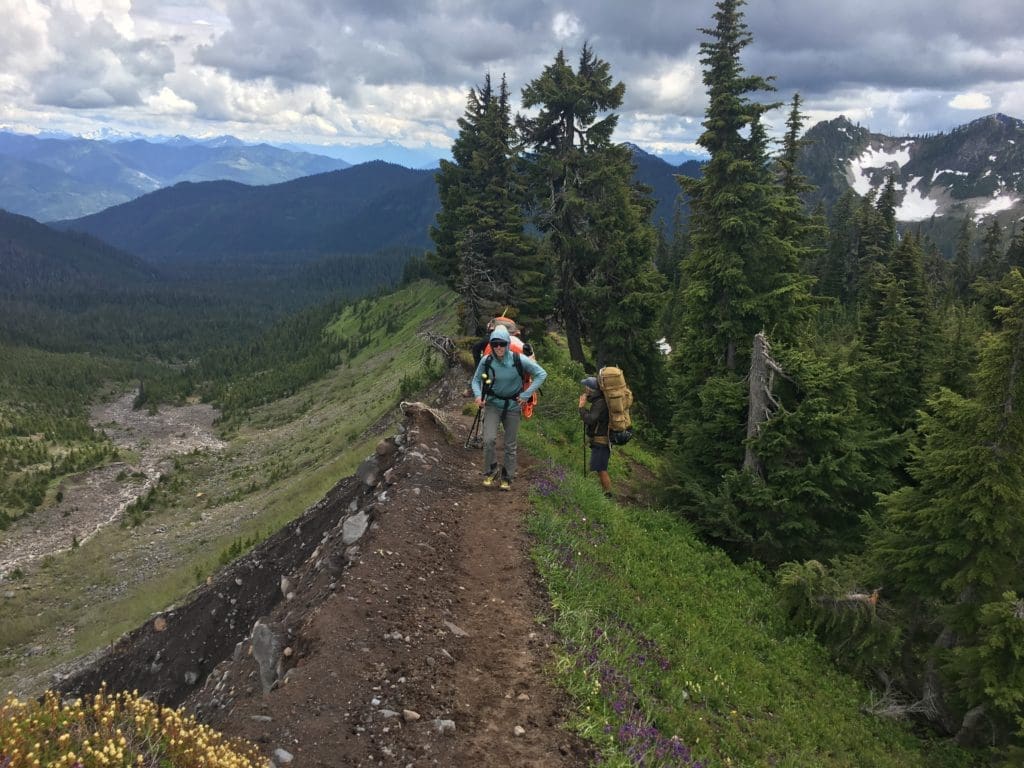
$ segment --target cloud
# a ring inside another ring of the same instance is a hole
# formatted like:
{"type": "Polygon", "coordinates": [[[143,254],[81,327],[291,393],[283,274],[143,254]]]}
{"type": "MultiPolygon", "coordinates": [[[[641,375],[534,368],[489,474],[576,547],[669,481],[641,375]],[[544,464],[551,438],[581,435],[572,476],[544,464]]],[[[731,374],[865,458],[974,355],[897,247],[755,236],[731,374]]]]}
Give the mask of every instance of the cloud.
{"type": "MultiPolygon", "coordinates": [[[[243,136],[261,137],[283,130],[375,139],[452,141],[468,90],[488,74],[507,77],[513,99],[563,48],[572,63],[586,40],[627,87],[617,138],[683,146],[699,137],[706,100],[698,49],[708,39],[699,28],[713,26],[714,0],[635,0],[631,3],[531,0],[263,0],[0,0],[0,115],[38,116],[71,124],[95,114],[159,132],[239,127],[243,136]]],[[[877,131],[902,135],[947,130],[962,122],[965,111],[988,109],[983,93],[1005,113],[1024,116],[1024,19],[1015,0],[965,4],[958,0],[776,0],[742,6],[753,41],[741,58],[749,75],[774,76],[777,93],[752,94],[756,99],[785,101],[798,91],[811,121],[845,115],[877,131]]],[[[776,133],[784,129],[784,110],[769,116],[776,133]]]]}
{"type": "Polygon", "coordinates": [[[988,110],[991,106],[991,100],[986,94],[975,92],[958,94],[949,102],[949,106],[954,109],[967,110],[988,110]]]}
{"type": "Polygon", "coordinates": [[[552,22],[552,30],[557,40],[564,41],[575,40],[583,28],[578,17],[570,13],[564,12],[556,13],[552,22]]]}
{"type": "Polygon", "coordinates": [[[130,26],[121,14],[106,13],[83,2],[84,12],[72,7],[61,5],[48,8],[46,14],[41,13],[38,5],[29,3],[28,13],[15,15],[20,21],[20,36],[40,37],[37,58],[23,62],[23,74],[33,82],[34,100],[37,104],[81,109],[141,104],[144,95],[158,91],[164,76],[174,70],[174,56],[166,45],[150,39],[128,39],[121,31],[130,26]]]}

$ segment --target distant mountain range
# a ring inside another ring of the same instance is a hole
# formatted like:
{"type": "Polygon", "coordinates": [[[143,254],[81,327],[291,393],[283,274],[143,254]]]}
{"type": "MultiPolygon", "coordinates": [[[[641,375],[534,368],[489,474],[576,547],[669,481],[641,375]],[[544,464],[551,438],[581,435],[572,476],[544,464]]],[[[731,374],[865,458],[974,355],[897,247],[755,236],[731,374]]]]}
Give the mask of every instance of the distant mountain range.
{"type": "MultiPolygon", "coordinates": [[[[59,134],[29,135],[0,131],[0,209],[28,216],[39,221],[56,221],[83,217],[181,182],[232,181],[248,185],[269,185],[378,160],[420,170],[437,169],[440,158],[450,158],[450,150],[429,145],[417,149],[390,142],[362,145],[259,144],[253,146],[228,135],[199,140],[178,136],[158,140],[106,134],[92,139],[59,134]]],[[[666,167],[698,168],[700,163],[687,153],[677,154],[684,160],[677,164],[661,160],[666,167]]],[[[672,221],[671,201],[658,214],[667,221],[672,221]]],[[[660,160],[657,156],[644,153],[642,162],[660,160]]]]}
{"type": "Polygon", "coordinates": [[[441,159],[451,159],[450,148],[427,145],[420,147],[409,147],[389,141],[364,145],[320,145],[287,143],[278,145],[292,151],[319,154],[342,159],[353,165],[379,160],[404,166],[408,168],[426,170],[438,168],[441,159]]]}
{"type": "Polygon", "coordinates": [[[93,140],[78,138],[44,138],[0,131],[0,208],[42,221],[76,218],[134,199],[144,194],[185,181],[228,180],[250,185],[273,184],[304,176],[350,167],[346,161],[305,152],[295,152],[263,144],[250,146],[228,136],[201,142],[181,137],[158,143],[138,139],[125,141],[93,140]]]}
{"type": "MultiPolygon", "coordinates": [[[[398,247],[424,250],[432,247],[428,232],[440,206],[434,171],[416,170],[378,161],[259,188],[231,182],[182,183],[85,217],[53,223],[59,228],[87,233],[158,265],[195,265],[257,260],[261,262],[308,260],[322,254],[367,253],[398,247]]],[[[694,161],[677,168],[634,147],[637,179],[651,187],[658,202],[653,218],[670,226],[679,189],[675,174],[698,175],[701,167],[694,161]]]]}
{"type": "MultiPolygon", "coordinates": [[[[35,167],[20,182],[8,176],[0,187],[0,196],[34,194],[51,199],[61,197],[61,184],[73,175],[136,184],[189,174],[222,175],[217,181],[176,183],[82,217],[64,217],[58,227],[85,232],[157,266],[178,266],[299,263],[342,254],[371,254],[383,249],[429,249],[432,245],[427,233],[439,207],[434,170],[418,170],[379,161],[318,173],[313,171],[324,158],[265,146],[250,147],[226,136],[202,144],[179,138],[157,145],[140,141],[112,142],[35,139],[0,133],[0,159],[19,157],[0,169],[35,167]],[[278,183],[246,184],[233,177],[299,172],[304,168],[313,173],[278,183]]],[[[996,216],[1008,228],[1024,214],[1024,122],[998,113],[935,136],[891,137],[874,133],[843,118],[817,124],[808,131],[800,169],[817,188],[808,201],[832,204],[848,189],[863,195],[876,193],[892,174],[897,192],[897,217],[903,225],[932,235],[948,255],[960,222],[967,216],[982,224],[996,216]]],[[[657,204],[651,221],[670,229],[679,195],[678,175],[699,176],[701,165],[695,159],[676,166],[633,146],[636,180],[650,186],[657,204]]]]}
{"type": "Polygon", "coordinates": [[[428,230],[440,205],[433,171],[416,170],[377,161],[268,186],[249,186],[227,181],[177,184],[83,218],[54,223],[58,228],[85,232],[158,265],[169,266],[310,261],[328,254],[365,254],[391,248],[429,248],[428,230]]]}

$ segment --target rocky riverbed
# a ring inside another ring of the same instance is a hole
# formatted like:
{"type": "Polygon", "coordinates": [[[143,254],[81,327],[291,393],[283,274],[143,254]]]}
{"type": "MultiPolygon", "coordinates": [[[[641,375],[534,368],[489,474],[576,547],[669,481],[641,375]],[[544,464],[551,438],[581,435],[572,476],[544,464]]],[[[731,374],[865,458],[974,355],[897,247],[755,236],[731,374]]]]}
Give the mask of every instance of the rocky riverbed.
{"type": "Polygon", "coordinates": [[[226,444],[217,438],[213,426],[218,412],[209,405],[194,404],[177,407],[164,406],[155,413],[132,409],[135,393],[127,393],[117,399],[94,407],[90,415],[93,426],[104,431],[119,449],[135,457],[132,462],[117,462],[67,478],[62,482],[60,500],[42,508],[19,520],[0,536],[0,581],[14,572],[45,556],[60,553],[85,542],[103,527],[119,520],[127,507],[150,491],[173,464],[173,456],[199,450],[221,450],[226,444]]]}

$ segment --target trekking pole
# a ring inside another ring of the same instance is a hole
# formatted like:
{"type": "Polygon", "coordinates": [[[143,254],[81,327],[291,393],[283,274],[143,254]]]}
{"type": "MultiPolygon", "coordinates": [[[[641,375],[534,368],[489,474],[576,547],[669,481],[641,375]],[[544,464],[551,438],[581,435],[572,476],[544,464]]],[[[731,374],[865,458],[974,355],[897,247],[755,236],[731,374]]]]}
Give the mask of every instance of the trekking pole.
{"type": "Polygon", "coordinates": [[[482,408],[478,406],[478,409],[470,429],[465,443],[463,448],[469,449],[472,441],[475,436],[475,433],[479,431],[479,426],[481,418],[482,408]]]}
{"type": "Polygon", "coordinates": [[[583,424],[583,443],[582,447],[583,451],[582,458],[583,474],[585,478],[587,472],[586,449],[587,449],[586,430],[586,426],[587,425],[583,424]]]}

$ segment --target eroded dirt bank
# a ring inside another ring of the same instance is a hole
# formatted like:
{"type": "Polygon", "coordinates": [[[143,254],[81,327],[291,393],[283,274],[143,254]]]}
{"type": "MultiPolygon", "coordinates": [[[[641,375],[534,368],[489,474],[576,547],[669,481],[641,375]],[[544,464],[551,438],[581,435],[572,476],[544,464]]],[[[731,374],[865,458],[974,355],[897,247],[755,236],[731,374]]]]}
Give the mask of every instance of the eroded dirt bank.
{"type": "Polygon", "coordinates": [[[582,766],[590,762],[586,745],[562,728],[570,704],[552,683],[553,635],[542,619],[548,609],[529,557],[524,522],[528,509],[526,489],[536,469],[526,456],[511,493],[481,487],[477,452],[462,448],[469,419],[457,415],[458,401],[450,411],[432,411],[421,405],[408,406],[405,424],[396,438],[382,442],[373,458],[295,522],[194,592],[187,604],[157,616],[119,642],[99,661],[62,683],[63,691],[85,692],[105,680],[115,687],[140,688],[170,703],[182,702],[218,729],[256,741],[277,763],[298,766],[582,766]]]}

